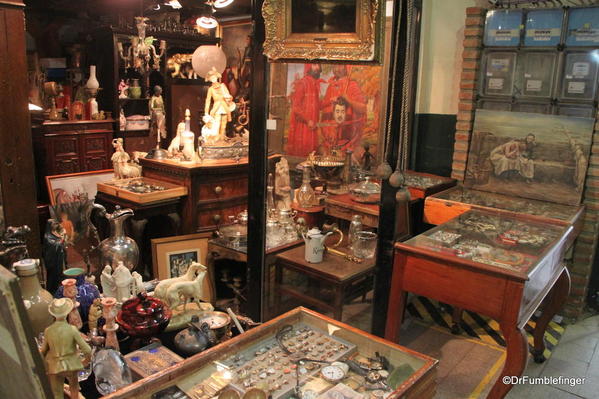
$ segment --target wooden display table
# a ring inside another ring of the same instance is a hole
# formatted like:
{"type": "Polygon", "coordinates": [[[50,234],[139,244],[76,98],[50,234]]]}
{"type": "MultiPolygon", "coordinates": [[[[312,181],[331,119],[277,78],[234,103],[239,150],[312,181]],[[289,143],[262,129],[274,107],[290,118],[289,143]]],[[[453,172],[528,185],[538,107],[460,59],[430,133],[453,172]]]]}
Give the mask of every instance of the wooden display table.
{"type": "Polygon", "coordinates": [[[351,221],[353,215],[362,215],[362,224],[367,227],[378,228],[379,204],[368,204],[357,202],[352,200],[350,194],[343,194],[341,195],[330,195],[325,200],[325,213],[330,216],[349,221],[351,221]]]}
{"type": "MultiPolygon", "coordinates": [[[[182,397],[197,398],[219,396],[217,390],[223,389],[227,382],[223,382],[223,365],[228,365],[229,375],[225,380],[237,385],[242,377],[237,371],[262,360],[256,352],[257,348],[277,346],[276,334],[284,328],[295,330],[301,329],[315,332],[326,340],[342,340],[354,349],[347,356],[356,359],[374,358],[377,352],[385,357],[389,364],[390,369],[401,368],[407,372],[398,374],[397,384],[388,398],[431,399],[435,395],[437,360],[354,328],[304,308],[299,307],[247,332],[136,382],[104,397],[106,399],[123,399],[178,398],[182,397]],[[204,397],[208,389],[210,394],[204,397]]],[[[278,389],[274,389],[271,382],[268,393],[274,398],[289,397],[288,393],[295,387],[295,373],[286,370],[283,375],[277,379],[278,389]]],[[[318,371],[322,366],[319,362],[312,374],[311,380],[316,380],[324,394],[334,386],[325,382],[318,371]]],[[[276,377],[282,372],[284,359],[289,364],[289,357],[283,353],[277,356],[280,360],[271,364],[276,377]]],[[[351,380],[360,380],[350,371],[342,382],[346,384],[352,384],[351,380]]],[[[344,355],[333,352],[331,356],[344,360],[344,355]]],[[[250,388],[242,385],[239,389],[244,391],[250,388]]],[[[368,391],[357,387],[367,396],[368,391]]]]}
{"type": "MultiPolygon", "coordinates": [[[[335,320],[342,320],[342,309],[346,301],[362,296],[363,298],[372,287],[375,265],[375,259],[368,259],[359,264],[347,260],[340,256],[329,253],[325,254],[322,263],[315,264],[306,262],[304,255],[306,245],[302,245],[277,254],[275,266],[275,287],[276,291],[275,308],[279,311],[282,295],[288,295],[298,299],[304,303],[333,312],[335,320]],[[290,271],[309,277],[310,283],[307,288],[315,292],[303,292],[293,285],[284,283],[283,278],[285,271],[290,271]],[[332,289],[332,295],[325,295],[326,289],[332,289]],[[321,284],[325,286],[316,292],[321,284]]],[[[348,248],[338,248],[341,250],[349,253],[348,248]]]]}
{"type": "MultiPolygon", "coordinates": [[[[241,158],[239,162],[232,160],[205,160],[199,163],[170,160],[140,159],[143,176],[170,183],[185,186],[189,193],[182,201],[181,215],[182,219],[182,234],[215,230],[219,224],[226,223],[229,216],[235,216],[247,208],[248,178],[248,158],[241,158]]],[[[280,155],[273,155],[269,157],[269,162],[274,163],[280,159],[280,155]]]]}
{"type": "Polygon", "coordinates": [[[405,242],[395,244],[395,254],[385,335],[387,339],[397,342],[403,317],[407,291],[491,317],[498,322],[507,345],[507,355],[505,365],[490,393],[489,398],[503,398],[512,387],[502,383],[502,376],[520,376],[526,367],[528,344],[523,327],[545,298],[546,304],[543,314],[537,321],[534,336],[534,353],[536,361],[542,361],[544,348],[543,336],[548,323],[564,302],[569,292],[570,277],[561,260],[574,227],[542,222],[523,216],[511,216],[503,213],[472,210],[405,242]]]}

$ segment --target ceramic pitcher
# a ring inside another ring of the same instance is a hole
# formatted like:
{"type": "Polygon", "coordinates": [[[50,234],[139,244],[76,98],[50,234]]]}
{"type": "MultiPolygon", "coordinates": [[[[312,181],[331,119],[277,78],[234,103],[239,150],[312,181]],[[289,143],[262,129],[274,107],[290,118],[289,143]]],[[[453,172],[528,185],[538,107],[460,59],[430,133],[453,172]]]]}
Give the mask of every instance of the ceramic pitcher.
{"type": "Polygon", "coordinates": [[[306,233],[307,234],[302,234],[305,242],[305,260],[310,263],[320,263],[323,259],[324,247],[325,239],[330,235],[334,232],[329,232],[324,234],[317,228],[313,228],[306,233]]]}

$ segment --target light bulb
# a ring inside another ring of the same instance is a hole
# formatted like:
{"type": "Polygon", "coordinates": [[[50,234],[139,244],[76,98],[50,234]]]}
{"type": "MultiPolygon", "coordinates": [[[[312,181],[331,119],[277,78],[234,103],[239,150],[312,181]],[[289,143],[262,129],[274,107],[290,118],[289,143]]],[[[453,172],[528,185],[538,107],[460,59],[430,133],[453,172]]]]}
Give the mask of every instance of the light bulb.
{"type": "Polygon", "coordinates": [[[199,26],[206,29],[211,29],[215,28],[219,25],[218,24],[217,20],[213,17],[209,16],[202,16],[198,18],[197,17],[196,24],[199,26]]]}
{"type": "Polygon", "coordinates": [[[216,0],[213,2],[213,6],[216,8],[223,8],[231,4],[235,0],[216,0]]]}

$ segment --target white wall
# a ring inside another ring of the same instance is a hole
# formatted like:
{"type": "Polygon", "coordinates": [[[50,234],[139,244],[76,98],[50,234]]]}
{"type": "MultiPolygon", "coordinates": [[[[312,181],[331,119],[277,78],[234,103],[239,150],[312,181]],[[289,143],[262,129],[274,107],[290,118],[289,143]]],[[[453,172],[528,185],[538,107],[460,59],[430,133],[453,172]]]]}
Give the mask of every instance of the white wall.
{"type": "Polygon", "coordinates": [[[449,114],[456,114],[458,110],[458,94],[461,65],[461,57],[463,48],[464,26],[466,14],[466,8],[475,6],[486,7],[490,4],[485,0],[423,0],[423,11],[421,27],[420,48],[420,54],[416,106],[416,113],[449,114]]]}

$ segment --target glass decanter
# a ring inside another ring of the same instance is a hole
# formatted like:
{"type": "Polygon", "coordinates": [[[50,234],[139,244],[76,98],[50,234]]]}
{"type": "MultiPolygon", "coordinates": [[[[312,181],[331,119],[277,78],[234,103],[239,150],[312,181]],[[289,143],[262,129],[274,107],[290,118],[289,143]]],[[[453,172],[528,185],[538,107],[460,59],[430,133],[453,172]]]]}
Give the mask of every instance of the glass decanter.
{"type": "Polygon", "coordinates": [[[303,172],[302,183],[297,193],[297,201],[300,207],[306,208],[314,206],[316,202],[315,192],[311,185],[310,170],[308,167],[304,167],[303,172]]]}

